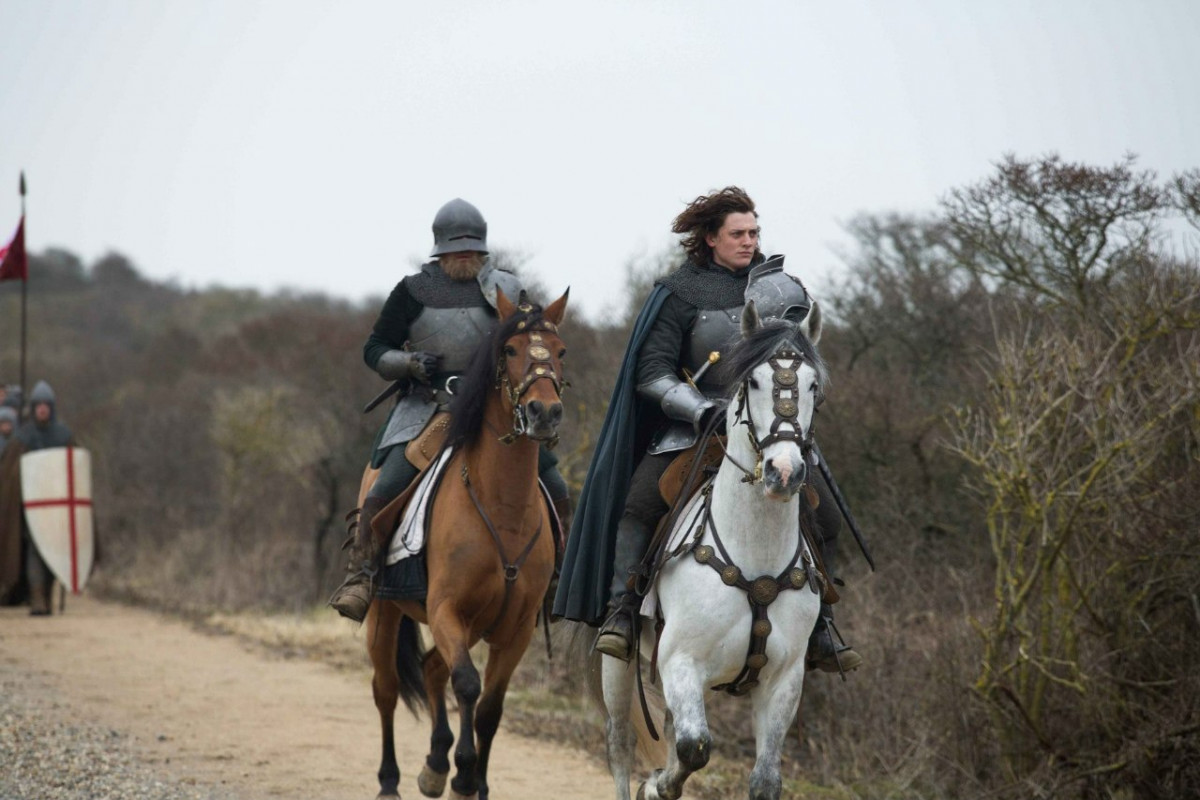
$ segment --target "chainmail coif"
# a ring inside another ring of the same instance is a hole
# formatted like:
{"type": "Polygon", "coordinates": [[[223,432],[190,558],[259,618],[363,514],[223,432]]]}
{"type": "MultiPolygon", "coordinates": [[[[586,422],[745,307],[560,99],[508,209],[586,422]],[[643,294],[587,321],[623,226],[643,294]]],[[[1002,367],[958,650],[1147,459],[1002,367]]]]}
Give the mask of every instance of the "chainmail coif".
{"type": "Polygon", "coordinates": [[[757,256],[751,265],[736,272],[711,263],[700,266],[689,261],[673,272],[656,282],[666,288],[694,307],[702,309],[725,309],[744,305],[744,297],[751,268],[764,260],[761,256],[757,256]]]}
{"type": "Polygon", "coordinates": [[[419,274],[409,276],[406,280],[406,286],[410,295],[422,305],[440,308],[488,307],[488,304],[476,279],[454,280],[442,270],[437,261],[432,261],[422,265],[419,274]]]}

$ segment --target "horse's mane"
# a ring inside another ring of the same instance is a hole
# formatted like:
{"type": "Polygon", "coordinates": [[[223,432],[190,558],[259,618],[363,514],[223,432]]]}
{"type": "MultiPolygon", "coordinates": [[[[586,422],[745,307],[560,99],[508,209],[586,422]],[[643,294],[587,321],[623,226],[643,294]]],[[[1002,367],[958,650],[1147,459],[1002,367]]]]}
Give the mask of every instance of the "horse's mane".
{"type": "Polygon", "coordinates": [[[808,338],[798,324],[777,318],[768,318],[747,338],[740,339],[718,363],[718,374],[725,386],[731,390],[747,378],[756,367],[767,361],[780,346],[787,345],[799,352],[804,359],[816,369],[820,386],[823,390],[828,382],[828,370],[816,347],[808,338]]]}
{"type": "Polygon", "coordinates": [[[459,389],[452,399],[450,409],[451,419],[447,432],[447,443],[452,446],[463,446],[473,444],[483,426],[485,408],[489,392],[494,389],[497,370],[505,342],[517,333],[520,322],[527,322],[526,330],[534,328],[542,319],[543,307],[533,304],[529,313],[518,311],[500,323],[491,337],[483,340],[472,356],[469,366],[458,383],[459,389]]]}

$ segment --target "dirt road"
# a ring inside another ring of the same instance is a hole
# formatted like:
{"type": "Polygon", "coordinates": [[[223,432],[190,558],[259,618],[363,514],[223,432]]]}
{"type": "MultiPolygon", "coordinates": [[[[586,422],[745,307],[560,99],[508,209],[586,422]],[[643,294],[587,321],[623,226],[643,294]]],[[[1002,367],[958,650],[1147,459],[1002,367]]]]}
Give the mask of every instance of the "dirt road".
{"type": "MultiPolygon", "coordinates": [[[[25,609],[0,608],[0,666],[22,691],[45,693],[81,723],[118,731],[135,743],[136,758],[165,778],[199,786],[219,787],[241,800],[284,797],[373,799],[378,790],[375,774],[379,759],[378,721],[366,671],[340,671],[310,660],[285,660],[249,650],[234,637],[205,635],[186,623],[127,606],[74,597],[65,615],[31,619],[25,609]]],[[[611,798],[611,780],[601,766],[578,751],[521,737],[502,726],[494,748],[489,780],[493,798],[611,798]]],[[[414,781],[428,749],[428,726],[401,709],[397,714],[397,749],[402,773],[401,794],[407,800],[421,797],[414,781]]]]}

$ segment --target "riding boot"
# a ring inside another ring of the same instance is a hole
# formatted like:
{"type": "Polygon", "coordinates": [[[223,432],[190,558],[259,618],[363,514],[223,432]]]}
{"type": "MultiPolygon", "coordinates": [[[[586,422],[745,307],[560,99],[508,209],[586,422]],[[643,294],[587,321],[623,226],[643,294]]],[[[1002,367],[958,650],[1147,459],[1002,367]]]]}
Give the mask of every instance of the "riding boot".
{"type": "MultiPolygon", "coordinates": [[[[810,638],[806,661],[809,669],[818,669],[822,671],[842,674],[858,668],[863,662],[862,657],[846,644],[833,621],[833,613],[831,604],[822,602],[819,617],[810,638]]],[[[836,539],[836,531],[840,524],[833,527],[833,535],[822,538],[818,544],[822,561],[830,581],[835,579],[835,561],[837,556],[836,539]]]]}
{"type": "Polygon", "coordinates": [[[652,534],[650,527],[629,514],[625,514],[618,523],[612,583],[610,589],[609,615],[600,629],[595,645],[595,650],[627,662],[632,659],[636,617],[642,598],[629,588],[630,574],[638,568],[644,556],[652,534]]]}
{"type": "Polygon", "coordinates": [[[832,606],[822,602],[820,616],[810,637],[806,660],[808,668],[834,673],[842,673],[856,669],[863,663],[863,659],[852,647],[845,643],[833,622],[832,606]]]}
{"type": "Polygon", "coordinates": [[[332,595],[328,603],[343,616],[360,623],[364,620],[375,591],[374,578],[381,565],[382,547],[371,527],[374,516],[388,503],[385,499],[369,496],[364,502],[358,520],[356,533],[349,552],[348,576],[332,595]]]}

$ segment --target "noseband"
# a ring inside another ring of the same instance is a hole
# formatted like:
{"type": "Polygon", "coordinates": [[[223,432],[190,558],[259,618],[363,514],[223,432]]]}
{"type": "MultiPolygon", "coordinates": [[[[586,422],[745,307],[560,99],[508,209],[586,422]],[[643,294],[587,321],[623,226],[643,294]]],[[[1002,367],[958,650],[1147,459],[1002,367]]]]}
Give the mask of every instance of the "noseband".
{"type": "MultiPolygon", "coordinates": [[[[811,420],[807,432],[802,432],[798,421],[799,405],[798,368],[806,362],[802,354],[790,348],[781,347],[767,360],[773,369],[773,381],[772,392],[774,416],[767,435],[760,437],[748,404],[749,377],[743,380],[738,392],[735,419],[746,425],[750,443],[756,454],[756,460],[753,472],[737,465],[745,474],[743,482],[755,484],[763,479],[763,452],[766,447],[781,441],[793,441],[800,447],[804,460],[808,462],[812,450],[815,418],[811,420]]],[[[821,399],[818,393],[817,405],[821,399]]]]}
{"type": "MultiPolygon", "coordinates": [[[[517,333],[529,333],[530,344],[526,351],[526,360],[524,374],[520,383],[514,386],[508,377],[507,356],[502,349],[497,368],[495,387],[504,391],[513,409],[513,423],[511,432],[500,437],[501,443],[510,444],[528,431],[527,413],[521,399],[536,382],[544,379],[552,382],[557,396],[561,399],[562,393],[568,384],[559,375],[554,365],[551,352],[544,344],[543,332],[557,333],[557,325],[544,319],[522,320],[517,325],[517,333]]],[[[532,306],[522,304],[517,310],[527,314],[532,311],[532,306]]],[[[547,448],[552,448],[559,442],[556,434],[547,444],[547,448]]]]}

